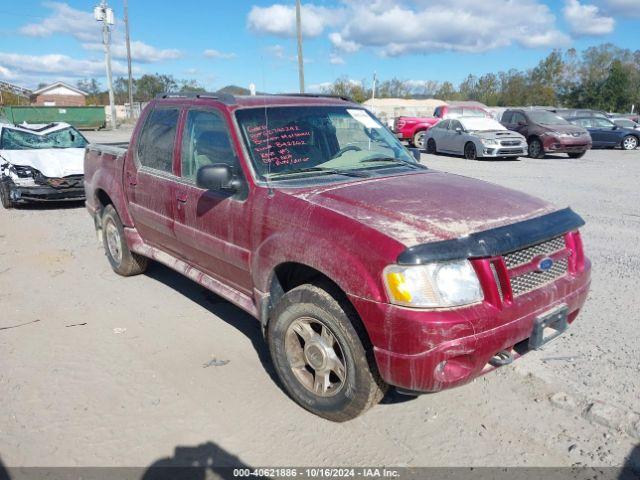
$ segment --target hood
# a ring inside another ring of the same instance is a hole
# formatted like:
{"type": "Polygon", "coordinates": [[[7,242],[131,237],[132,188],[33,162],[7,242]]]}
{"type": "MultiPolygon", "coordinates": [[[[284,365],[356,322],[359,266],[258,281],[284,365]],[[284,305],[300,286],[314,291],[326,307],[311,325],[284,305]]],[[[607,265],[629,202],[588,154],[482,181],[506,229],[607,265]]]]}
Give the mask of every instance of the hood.
{"type": "Polygon", "coordinates": [[[484,139],[494,139],[498,140],[513,139],[517,139],[523,141],[525,140],[525,137],[519,133],[507,130],[503,131],[475,132],[470,132],[473,136],[484,139]]]}
{"type": "Polygon", "coordinates": [[[296,191],[293,195],[312,204],[332,210],[377,230],[409,247],[424,243],[461,237],[477,232],[543,215],[558,209],[548,203],[523,193],[478,180],[437,171],[364,180],[359,182],[296,191]]]}
{"type": "Polygon", "coordinates": [[[43,149],[21,150],[0,150],[0,156],[12,164],[31,167],[41,172],[44,176],[52,178],[59,178],[74,175],[83,174],[84,168],[84,148],[65,148],[63,149],[43,149]]]}

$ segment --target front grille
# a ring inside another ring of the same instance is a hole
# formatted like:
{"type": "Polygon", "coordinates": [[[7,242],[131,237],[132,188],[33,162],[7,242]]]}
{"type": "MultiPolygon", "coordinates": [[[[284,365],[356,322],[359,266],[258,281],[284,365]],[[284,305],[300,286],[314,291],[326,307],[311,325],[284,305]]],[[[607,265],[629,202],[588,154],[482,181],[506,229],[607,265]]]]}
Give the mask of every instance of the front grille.
{"type": "MultiPolygon", "coordinates": [[[[552,282],[566,274],[568,270],[568,259],[556,260],[551,268],[545,271],[532,271],[516,276],[511,275],[510,280],[513,296],[515,297],[539,288],[544,285],[552,282]]],[[[510,270],[520,266],[529,264],[538,258],[545,257],[557,252],[564,250],[566,247],[564,237],[560,236],[546,242],[508,254],[503,256],[506,267],[510,270]]]]}
{"type": "Polygon", "coordinates": [[[518,154],[522,154],[524,149],[520,148],[507,148],[505,149],[499,149],[498,151],[498,155],[518,154]]]}
{"type": "Polygon", "coordinates": [[[566,259],[563,259],[555,262],[549,270],[541,272],[534,271],[515,277],[510,278],[513,295],[515,297],[534,290],[554,281],[567,273],[568,267],[568,263],[566,259]]]}
{"type": "Polygon", "coordinates": [[[541,255],[545,256],[563,250],[565,247],[565,242],[564,237],[560,236],[546,242],[536,245],[504,255],[504,259],[507,269],[511,269],[531,262],[535,258],[541,255]]]}
{"type": "Polygon", "coordinates": [[[518,146],[520,145],[520,141],[518,140],[504,140],[506,141],[501,141],[501,145],[504,146],[518,146]]]}
{"type": "Polygon", "coordinates": [[[83,175],[72,175],[67,177],[57,178],[47,178],[46,183],[50,186],[54,188],[68,188],[79,187],[83,185],[83,175]]]}

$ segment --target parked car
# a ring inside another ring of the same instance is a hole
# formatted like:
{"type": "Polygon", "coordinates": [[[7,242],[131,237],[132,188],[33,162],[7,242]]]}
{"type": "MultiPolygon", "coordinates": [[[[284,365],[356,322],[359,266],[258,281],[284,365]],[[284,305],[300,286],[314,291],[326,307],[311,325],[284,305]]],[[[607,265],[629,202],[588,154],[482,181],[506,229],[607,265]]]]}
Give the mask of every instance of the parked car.
{"type": "Polygon", "coordinates": [[[571,123],[587,129],[591,136],[594,148],[614,148],[619,147],[625,150],[633,150],[637,148],[640,143],[640,131],[629,128],[620,127],[610,120],[596,117],[585,117],[583,118],[572,118],[571,123]]]}
{"type": "Polygon", "coordinates": [[[606,112],[598,110],[588,109],[560,109],[552,108],[547,110],[549,110],[561,117],[567,120],[578,117],[590,117],[609,118],[609,116],[606,112]]]}
{"type": "Polygon", "coordinates": [[[18,204],[32,202],[84,200],[83,171],[84,149],[88,142],[75,128],[66,123],[52,123],[47,125],[33,124],[0,124],[0,198],[4,208],[10,208],[18,204]]]}
{"type": "Polygon", "coordinates": [[[636,130],[640,130],[640,124],[628,118],[620,117],[615,117],[610,119],[612,122],[619,127],[624,128],[636,130]]]}
{"type": "Polygon", "coordinates": [[[528,153],[526,139],[519,133],[510,131],[494,119],[479,117],[461,117],[456,119],[442,120],[426,132],[426,145],[427,153],[447,153],[461,155],[468,159],[506,157],[517,158],[528,153]]]}
{"type": "Polygon", "coordinates": [[[429,169],[415,161],[404,146],[378,120],[358,104],[340,99],[306,95],[238,97],[212,94],[162,98],[150,102],[137,123],[127,149],[90,144],[85,161],[86,204],[102,237],[107,259],[116,273],[127,276],[144,272],[149,258],[164,264],[242,308],[260,321],[276,372],[288,394],[303,407],[329,420],[344,421],[357,416],[380,400],[390,384],[407,394],[436,391],[462,384],[540,346],[567,329],[584,304],[590,284],[590,263],[583,251],[579,230],[584,221],[569,208],[560,209],[529,195],[478,180],[429,169]]]}
{"type": "Polygon", "coordinates": [[[543,158],[546,153],[565,153],[572,158],[581,158],[591,146],[592,142],[589,133],[583,128],[572,124],[555,114],[544,109],[509,109],[502,115],[502,124],[510,130],[520,133],[527,139],[529,156],[533,158],[543,158]]]}
{"type": "Polygon", "coordinates": [[[408,141],[417,148],[424,150],[426,146],[424,136],[426,131],[441,120],[449,118],[455,118],[463,116],[470,116],[486,118],[492,118],[491,113],[481,107],[475,106],[452,106],[444,105],[436,108],[433,117],[414,117],[402,116],[397,118],[394,128],[394,131],[399,139],[408,141]]]}

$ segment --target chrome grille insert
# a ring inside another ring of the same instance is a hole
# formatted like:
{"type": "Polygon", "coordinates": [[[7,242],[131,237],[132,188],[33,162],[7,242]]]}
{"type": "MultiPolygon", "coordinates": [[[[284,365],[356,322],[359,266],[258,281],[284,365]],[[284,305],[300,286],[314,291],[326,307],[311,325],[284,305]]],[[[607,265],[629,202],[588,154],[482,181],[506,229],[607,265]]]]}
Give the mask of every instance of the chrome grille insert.
{"type": "MultiPolygon", "coordinates": [[[[543,271],[531,271],[518,276],[510,275],[510,280],[513,296],[515,297],[534,290],[554,281],[567,273],[568,269],[568,259],[563,259],[555,262],[549,270],[543,271]]],[[[507,254],[503,256],[506,267],[510,270],[523,265],[529,264],[535,259],[542,256],[547,256],[563,250],[567,247],[563,236],[559,236],[549,241],[507,254]]]]}
{"type": "Polygon", "coordinates": [[[560,236],[546,242],[514,252],[504,255],[504,259],[507,269],[511,269],[523,265],[530,263],[533,259],[541,255],[546,256],[562,250],[566,247],[565,241],[563,236],[560,236]]]}
{"type": "Polygon", "coordinates": [[[553,265],[549,270],[542,272],[533,271],[516,277],[511,277],[510,279],[513,295],[515,297],[534,290],[554,281],[567,273],[568,267],[568,261],[564,259],[556,262],[553,265]]]}

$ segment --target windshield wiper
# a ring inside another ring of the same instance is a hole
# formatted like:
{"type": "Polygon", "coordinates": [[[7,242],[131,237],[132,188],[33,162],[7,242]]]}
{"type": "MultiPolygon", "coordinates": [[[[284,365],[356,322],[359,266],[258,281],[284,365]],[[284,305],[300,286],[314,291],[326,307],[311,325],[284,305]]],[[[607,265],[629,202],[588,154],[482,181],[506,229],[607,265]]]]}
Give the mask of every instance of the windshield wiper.
{"type": "Polygon", "coordinates": [[[403,164],[415,169],[415,168],[420,169],[427,169],[427,167],[423,165],[418,163],[405,160],[400,158],[385,156],[375,156],[364,159],[359,162],[360,163],[388,162],[392,162],[398,164],[403,164]]]}
{"type": "Polygon", "coordinates": [[[280,172],[274,173],[269,175],[269,178],[279,177],[284,176],[293,175],[301,173],[324,173],[340,175],[352,177],[366,178],[370,176],[364,172],[345,170],[341,170],[332,168],[322,167],[309,167],[305,168],[289,171],[285,172],[280,172]]]}

